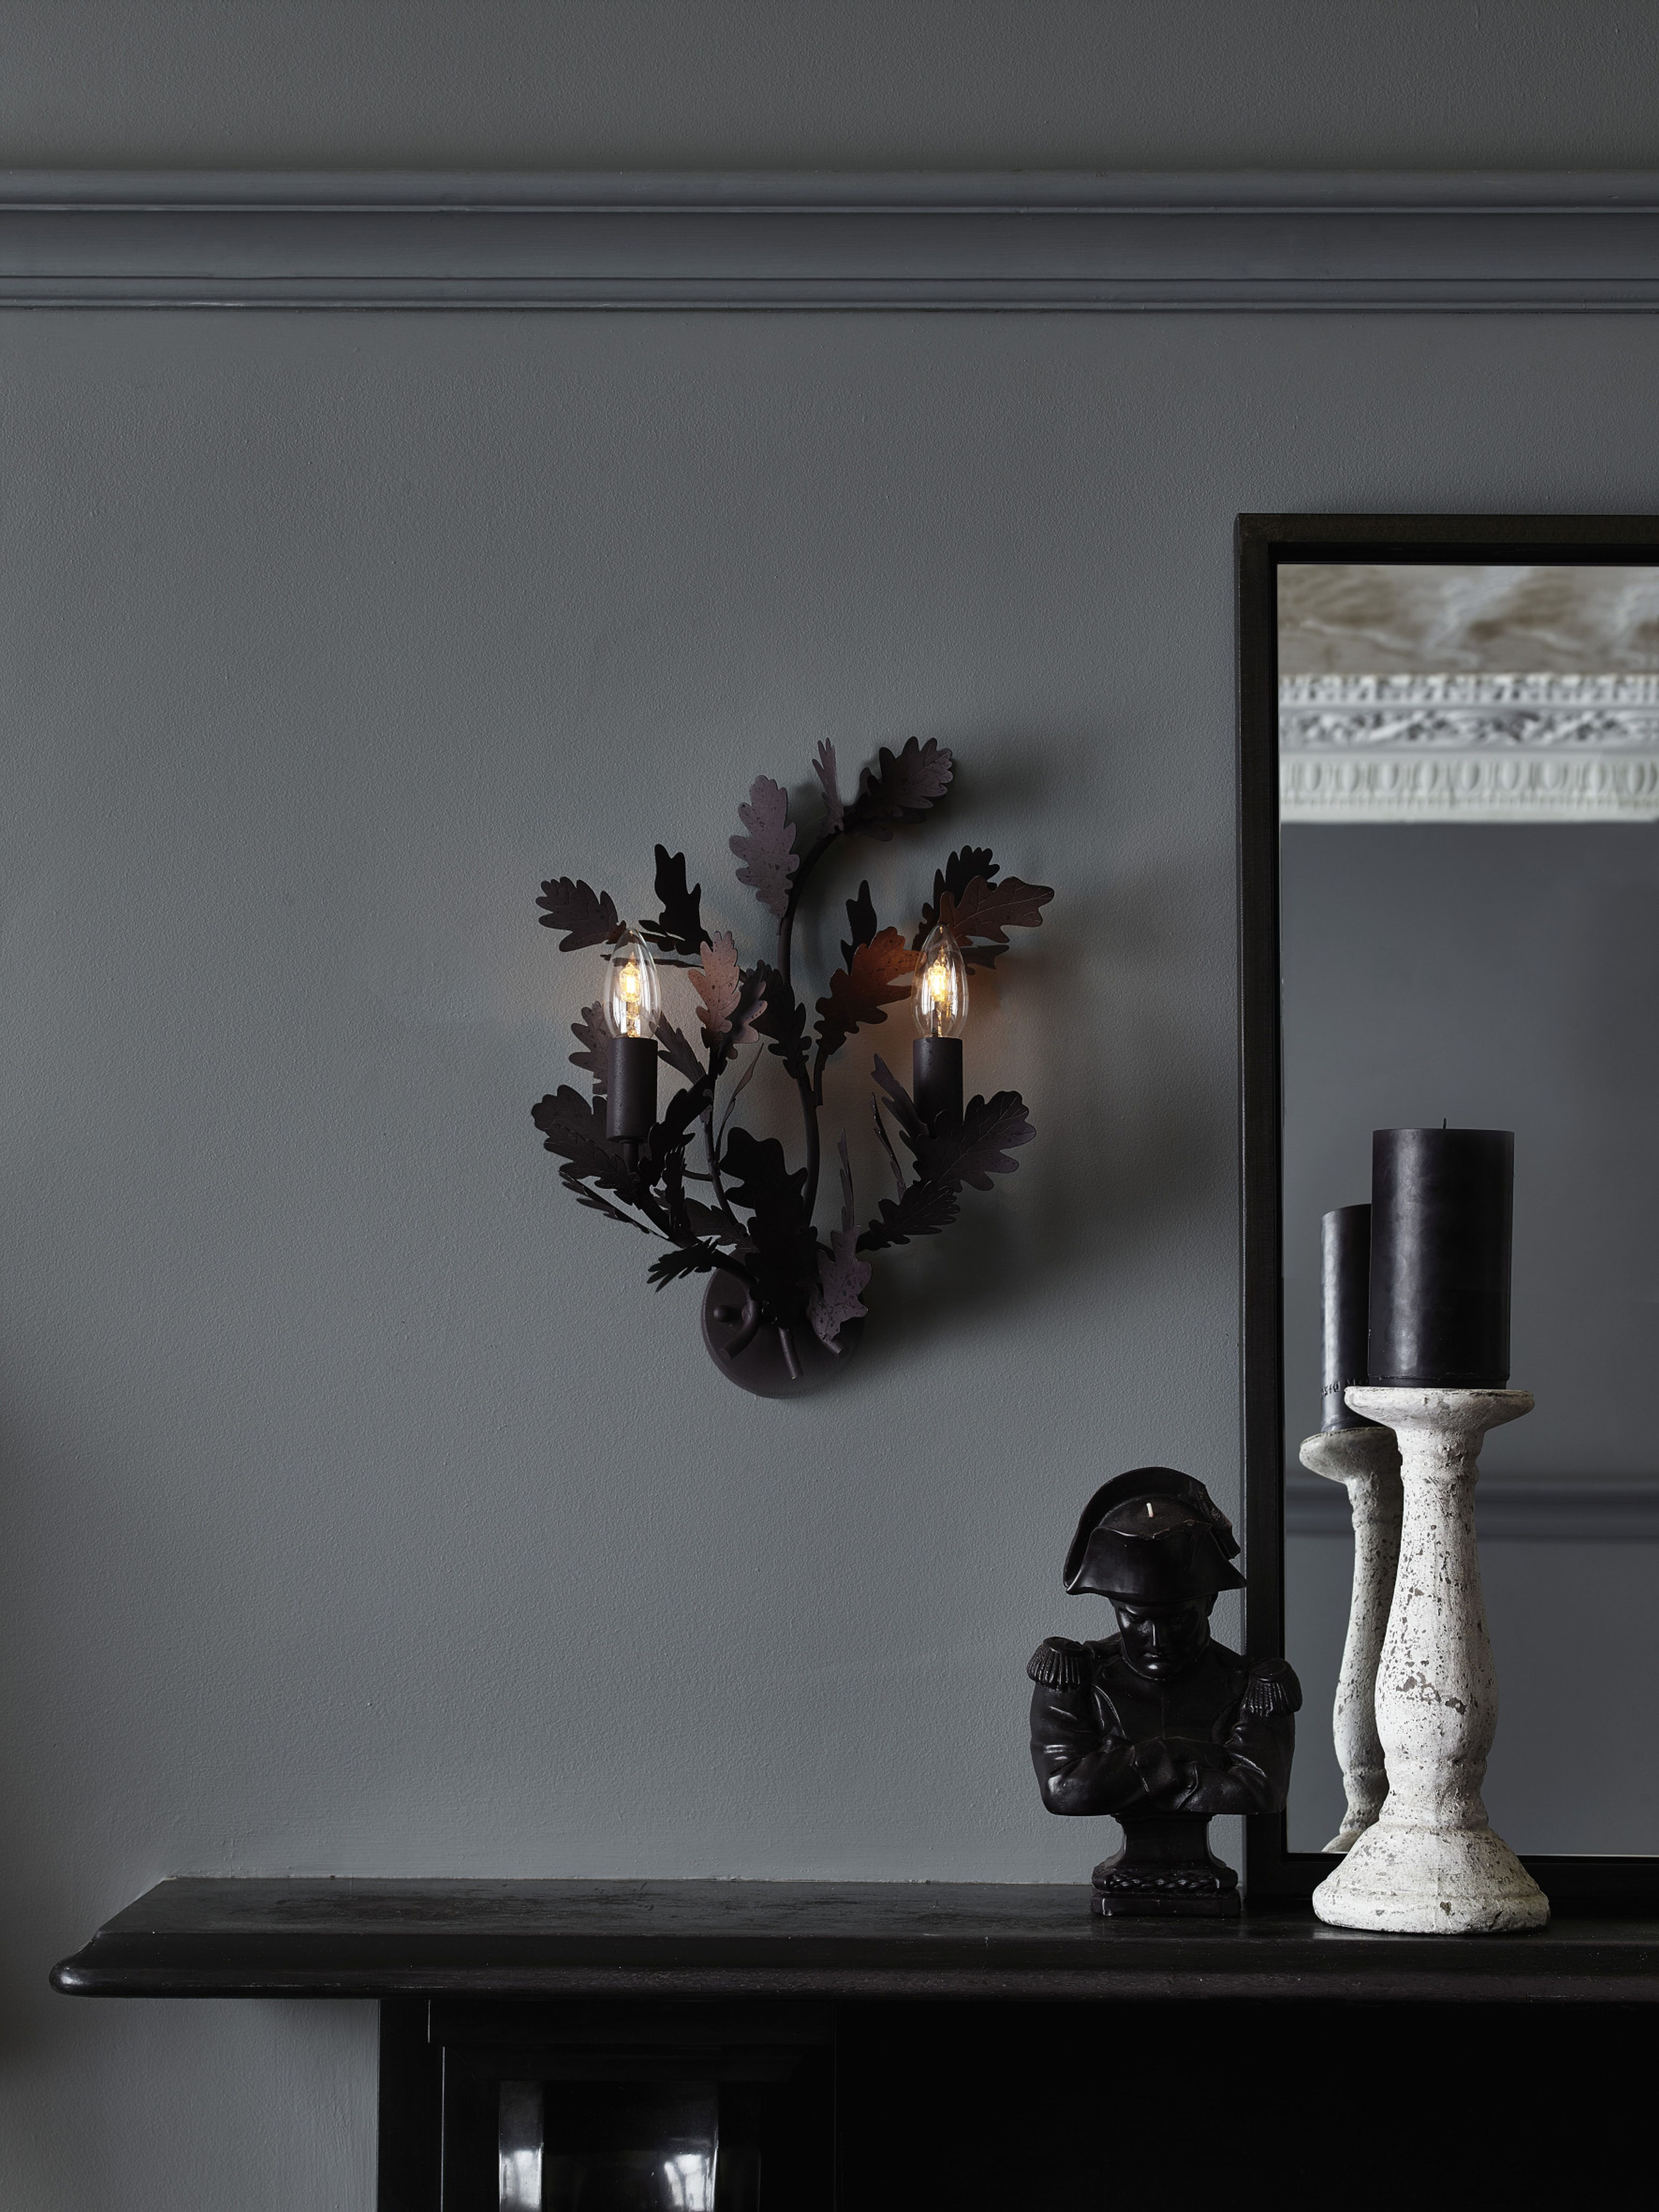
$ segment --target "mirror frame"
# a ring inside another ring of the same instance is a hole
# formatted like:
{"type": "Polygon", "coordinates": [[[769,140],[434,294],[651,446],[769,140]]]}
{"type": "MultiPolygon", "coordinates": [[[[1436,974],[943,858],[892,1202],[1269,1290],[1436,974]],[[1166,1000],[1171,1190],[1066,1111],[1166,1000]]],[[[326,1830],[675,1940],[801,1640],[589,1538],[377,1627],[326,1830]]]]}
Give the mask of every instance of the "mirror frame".
{"type": "MultiPolygon", "coordinates": [[[[1243,514],[1237,522],[1237,580],[1242,1326],[1241,1363],[1245,1562],[1245,1650],[1251,1656],[1284,1656],[1284,1435],[1282,1266],[1277,570],[1280,562],[1659,564],[1659,516],[1243,514]]],[[[1555,1910],[1617,1911],[1659,1905],[1659,1856],[1522,1855],[1555,1910]]],[[[1246,1824],[1246,1889],[1255,1901],[1305,1899],[1335,1863],[1328,1854],[1291,1850],[1286,1814],[1250,1816],[1246,1824]]],[[[1324,1712],[1304,1708],[1304,1730],[1329,1725],[1324,1712]]]]}

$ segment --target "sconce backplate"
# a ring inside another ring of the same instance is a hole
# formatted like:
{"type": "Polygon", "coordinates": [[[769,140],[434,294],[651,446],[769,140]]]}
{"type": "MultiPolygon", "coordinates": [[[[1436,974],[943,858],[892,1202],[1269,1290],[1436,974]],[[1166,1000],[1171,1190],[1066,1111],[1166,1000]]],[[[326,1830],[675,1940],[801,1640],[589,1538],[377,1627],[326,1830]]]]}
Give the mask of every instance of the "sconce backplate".
{"type": "Polygon", "coordinates": [[[842,1324],[838,1353],[825,1347],[810,1325],[804,1322],[791,1332],[799,1374],[792,1376],[778,1330],[763,1326],[750,1332],[746,1317],[746,1287],[738,1278],[719,1270],[710,1276],[702,1307],[702,1331],[706,1347],[723,1375],[750,1393],[768,1398],[796,1398],[822,1388],[844,1370],[856,1348],[864,1328],[861,1318],[842,1324]],[[749,1340],[733,1354],[729,1348],[746,1334],[749,1340]]]}

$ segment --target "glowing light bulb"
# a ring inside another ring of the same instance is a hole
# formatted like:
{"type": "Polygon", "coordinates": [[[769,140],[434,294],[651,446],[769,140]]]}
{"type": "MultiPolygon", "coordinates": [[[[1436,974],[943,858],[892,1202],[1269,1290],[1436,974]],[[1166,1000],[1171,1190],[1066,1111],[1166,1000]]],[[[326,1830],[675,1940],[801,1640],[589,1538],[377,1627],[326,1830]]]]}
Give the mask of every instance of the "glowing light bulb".
{"type": "Polygon", "coordinates": [[[965,963],[949,930],[942,925],[936,927],[924,944],[915,969],[912,988],[912,1009],[919,1034],[925,1039],[958,1038],[965,1026],[969,1008],[969,986],[965,963]]]}
{"type": "Polygon", "coordinates": [[[625,930],[611,951],[605,1004],[605,1021],[612,1036],[617,1039],[648,1039],[654,1035],[661,1017],[661,994],[656,965],[649,946],[632,929],[625,930]]]}

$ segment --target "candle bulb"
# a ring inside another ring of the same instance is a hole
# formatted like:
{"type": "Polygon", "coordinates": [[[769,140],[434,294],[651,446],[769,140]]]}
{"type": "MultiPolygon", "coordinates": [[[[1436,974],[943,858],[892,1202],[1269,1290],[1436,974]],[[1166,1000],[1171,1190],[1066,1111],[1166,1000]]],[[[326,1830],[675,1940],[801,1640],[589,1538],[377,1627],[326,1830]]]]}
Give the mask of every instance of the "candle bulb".
{"type": "Polygon", "coordinates": [[[930,1128],[939,1122],[961,1122],[963,1100],[963,1058],[961,1034],[968,1015],[969,991],[965,963],[951,932],[942,924],[933,928],[918,956],[912,982],[912,1011],[919,1033],[913,1045],[913,1097],[919,1115],[930,1128]]]}
{"type": "Polygon", "coordinates": [[[606,1130],[609,1139],[635,1146],[649,1133],[656,1119],[657,1047],[653,1036],[661,1016],[660,990],[654,959],[647,945],[630,928],[616,941],[610,955],[604,1009],[611,1039],[607,1059],[606,1130]]]}
{"type": "Polygon", "coordinates": [[[1369,1378],[1373,1385],[1502,1389],[1510,1374],[1510,1273],[1514,1143],[1513,1132],[1443,1128],[1376,1130],[1373,1141],[1369,1378]]]}
{"type": "Polygon", "coordinates": [[[1369,1205],[1353,1205],[1326,1212],[1322,1218],[1322,1432],[1377,1425],[1347,1407],[1344,1394],[1348,1385],[1368,1380],[1368,1329],[1372,1210],[1369,1205]]]}

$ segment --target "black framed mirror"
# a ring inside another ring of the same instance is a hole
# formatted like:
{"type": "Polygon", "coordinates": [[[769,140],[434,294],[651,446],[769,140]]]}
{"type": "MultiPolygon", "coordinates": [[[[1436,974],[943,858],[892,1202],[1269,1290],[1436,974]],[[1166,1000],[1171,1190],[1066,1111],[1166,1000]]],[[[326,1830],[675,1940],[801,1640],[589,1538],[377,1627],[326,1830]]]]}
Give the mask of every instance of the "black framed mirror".
{"type": "Polygon", "coordinates": [[[1485,1790],[1490,1815],[1559,1909],[1646,1907],[1659,1900],[1659,1763],[1652,1757],[1650,1619],[1659,1615],[1659,1459],[1644,1390],[1659,1317],[1659,1149],[1649,1134],[1659,1103],[1659,517],[1245,515],[1237,523],[1243,1329],[1247,1650],[1289,1656],[1305,1688],[1288,1810],[1248,1824],[1247,1884],[1255,1899],[1307,1898],[1337,1862],[1324,1848],[1344,1803],[1330,1726],[1353,1558],[1343,1492],[1302,1472],[1298,1441],[1319,1425],[1319,1218],[1323,1211],[1366,1200],[1372,1128],[1438,1125],[1516,1130],[1513,1383],[1536,1394],[1536,1416],[1490,1440],[1476,1500],[1482,1571],[1500,1687],[1500,1720],[1485,1790]]]}

